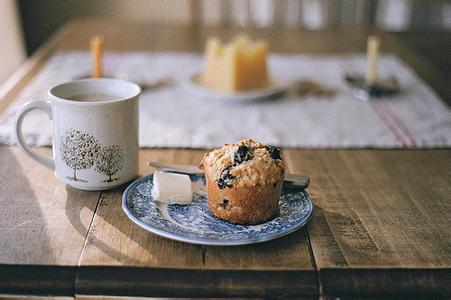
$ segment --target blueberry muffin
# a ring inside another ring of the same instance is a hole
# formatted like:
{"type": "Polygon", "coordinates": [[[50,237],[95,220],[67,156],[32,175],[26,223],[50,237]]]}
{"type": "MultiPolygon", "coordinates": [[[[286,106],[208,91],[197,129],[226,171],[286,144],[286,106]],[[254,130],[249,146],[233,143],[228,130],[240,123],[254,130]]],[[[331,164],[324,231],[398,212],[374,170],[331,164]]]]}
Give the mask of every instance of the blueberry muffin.
{"type": "Polygon", "coordinates": [[[248,139],[234,144],[227,144],[221,148],[205,154],[199,168],[205,171],[207,190],[208,204],[211,211],[218,218],[237,224],[258,224],[275,217],[279,209],[279,202],[284,178],[285,166],[279,150],[274,147],[266,146],[259,142],[248,139]]]}

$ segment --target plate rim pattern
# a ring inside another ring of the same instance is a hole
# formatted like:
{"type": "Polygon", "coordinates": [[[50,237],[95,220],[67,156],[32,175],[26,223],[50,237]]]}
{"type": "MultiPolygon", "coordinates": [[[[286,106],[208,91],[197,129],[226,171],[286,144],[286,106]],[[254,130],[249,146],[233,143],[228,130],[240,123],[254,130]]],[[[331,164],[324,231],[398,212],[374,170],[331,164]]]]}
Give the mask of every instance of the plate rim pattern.
{"type": "Polygon", "coordinates": [[[216,246],[233,246],[251,244],[264,242],[276,239],[294,232],[305,226],[312,217],[314,206],[308,193],[304,190],[301,191],[305,194],[305,198],[307,205],[308,203],[307,211],[300,222],[287,230],[278,233],[265,235],[264,237],[258,238],[257,237],[237,240],[217,240],[202,238],[203,237],[194,238],[190,236],[183,236],[183,235],[167,231],[145,223],[136,216],[127,204],[127,200],[132,190],[138,186],[138,184],[152,178],[153,174],[147,174],[149,175],[142,176],[130,183],[124,191],[122,195],[122,201],[121,205],[124,212],[129,219],[142,228],[159,236],[173,240],[192,244],[216,246]]]}

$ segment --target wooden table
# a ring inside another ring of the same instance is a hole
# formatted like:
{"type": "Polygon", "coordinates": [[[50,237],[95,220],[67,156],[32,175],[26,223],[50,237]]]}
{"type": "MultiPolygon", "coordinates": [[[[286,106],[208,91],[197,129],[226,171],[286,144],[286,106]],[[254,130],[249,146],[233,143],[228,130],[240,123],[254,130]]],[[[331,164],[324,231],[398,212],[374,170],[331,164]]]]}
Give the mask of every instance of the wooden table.
{"type": "MultiPolygon", "coordinates": [[[[120,206],[122,189],[103,192],[84,192],[73,189],[56,180],[52,172],[28,158],[16,147],[0,146],[0,294],[109,295],[279,297],[310,298],[344,296],[451,296],[451,149],[419,150],[324,150],[284,149],[283,154],[290,172],[310,175],[312,183],[308,190],[315,204],[315,212],[307,227],[281,239],[255,245],[234,247],[213,247],[186,244],[165,239],[145,231],[127,219],[120,206]]],[[[56,49],[86,49],[90,35],[100,33],[105,34],[108,50],[154,50],[201,51],[207,36],[229,37],[238,31],[231,29],[120,24],[108,21],[80,20],[68,24],[19,69],[0,91],[0,111],[4,110],[56,49]]],[[[300,30],[272,29],[268,30],[253,30],[251,34],[269,39],[274,51],[297,53],[327,53],[365,50],[365,31],[328,31],[312,32],[300,30]]],[[[430,39],[432,45],[449,44],[450,35],[438,35],[437,39],[419,35],[417,39],[407,34],[381,34],[384,50],[396,53],[409,64],[447,100],[451,99],[449,80],[427,55],[415,53],[416,40],[430,39]]],[[[140,172],[145,175],[151,171],[144,164],[148,160],[191,164],[200,160],[205,150],[168,149],[142,149],[140,153],[140,172]]],[[[38,149],[50,155],[50,148],[38,149]]],[[[443,55],[449,55],[442,46],[443,55]]]]}

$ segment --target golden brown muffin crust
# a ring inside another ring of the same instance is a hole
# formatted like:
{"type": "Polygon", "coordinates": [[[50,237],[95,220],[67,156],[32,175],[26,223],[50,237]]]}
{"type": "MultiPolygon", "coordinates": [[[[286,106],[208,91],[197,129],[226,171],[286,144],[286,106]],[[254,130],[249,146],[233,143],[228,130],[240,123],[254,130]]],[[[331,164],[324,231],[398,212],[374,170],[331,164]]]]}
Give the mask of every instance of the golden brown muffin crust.
{"type": "Polygon", "coordinates": [[[284,176],[285,165],[277,148],[265,146],[264,144],[254,141],[250,139],[246,139],[234,144],[227,144],[221,148],[205,154],[200,166],[200,168],[209,173],[210,177],[216,181],[220,181],[222,177],[226,177],[226,184],[236,187],[267,186],[279,182],[284,176]]]}

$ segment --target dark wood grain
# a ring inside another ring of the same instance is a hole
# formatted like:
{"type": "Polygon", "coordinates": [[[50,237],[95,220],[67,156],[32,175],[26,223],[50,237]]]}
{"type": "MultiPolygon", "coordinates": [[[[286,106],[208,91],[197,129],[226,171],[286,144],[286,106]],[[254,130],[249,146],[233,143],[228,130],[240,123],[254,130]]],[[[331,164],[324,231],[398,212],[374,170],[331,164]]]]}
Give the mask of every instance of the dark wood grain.
{"type": "MultiPolygon", "coordinates": [[[[51,292],[66,295],[73,295],[75,288],[75,281],[78,262],[85,240],[88,228],[94,214],[94,210],[100,195],[100,192],[82,192],[67,187],[56,179],[52,171],[28,158],[18,148],[1,146],[0,151],[0,208],[0,293],[16,293],[47,294],[51,292]]],[[[44,149],[47,155],[50,149],[44,149]]]]}
{"type": "MultiPolygon", "coordinates": [[[[286,150],[284,154],[289,170],[310,176],[312,183],[309,190],[316,207],[312,221],[305,229],[275,241],[257,245],[230,248],[194,246],[164,239],[143,230],[129,221],[120,208],[121,189],[100,193],[81,192],[66,187],[55,179],[52,172],[29,159],[15,147],[0,146],[0,291],[5,293],[58,294],[62,295],[87,294],[174,296],[202,296],[315,297],[319,292],[323,298],[347,295],[384,297],[388,295],[433,297],[450,295],[450,255],[451,150],[286,150]]],[[[105,34],[107,50],[118,51],[136,50],[155,51],[202,51],[206,39],[212,35],[228,39],[240,30],[231,28],[180,27],[146,24],[123,24],[110,20],[77,20],[68,25],[33,57],[0,91],[0,113],[8,106],[39,70],[55,50],[87,49],[92,34],[105,34]]],[[[317,32],[293,29],[248,29],[252,36],[268,39],[274,52],[297,53],[339,53],[365,50],[367,32],[360,30],[333,31],[329,30],[317,32]]],[[[440,47],[443,35],[438,34],[433,38],[418,35],[381,33],[384,51],[396,53],[411,66],[447,101],[451,99],[449,80],[440,70],[443,60],[430,59],[431,53],[419,39],[428,40],[435,58],[439,48],[446,57],[446,49],[440,47]]],[[[147,160],[187,163],[197,163],[203,155],[203,150],[142,149],[140,153],[141,175],[153,171],[144,166],[147,160]]],[[[40,149],[48,154],[50,149],[40,149]]]]}
{"type": "MultiPolygon", "coordinates": [[[[143,230],[128,219],[120,207],[122,190],[116,190],[102,193],[87,239],[80,261],[80,267],[77,279],[77,294],[107,294],[140,296],[154,294],[162,296],[180,297],[188,295],[201,297],[228,296],[238,297],[252,295],[262,297],[286,295],[318,295],[316,272],[304,230],[300,231],[280,240],[258,245],[239,247],[205,247],[168,240],[143,230]]],[[[145,166],[147,161],[159,161],[197,164],[201,159],[205,151],[201,150],[149,150],[141,151],[140,163],[142,175],[154,171],[145,166]]]]}
{"type": "Polygon", "coordinates": [[[60,300],[73,300],[76,298],[73,296],[46,296],[26,295],[13,295],[4,294],[0,295],[0,300],[47,300],[51,299],[60,300]]]}
{"type": "MultiPolygon", "coordinates": [[[[195,274],[199,275],[202,265],[202,246],[191,245],[173,241],[151,234],[130,221],[122,210],[121,205],[122,189],[110,191],[103,192],[96,211],[96,215],[91,225],[83,252],[80,258],[80,268],[77,279],[77,293],[81,294],[130,295],[140,296],[152,294],[167,296],[183,296],[187,291],[188,287],[196,285],[197,278],[195,274]],[[198,270],[191,273],[180,272],[182,269],[198,270]]],[[[158,150],[141,152],[140,161],[140,174],[146,174],[151,171],[146,165],[146,160],[174,160],[178,153],[174,150],[158,151],[158,150]]],[[[193,289],[193,294],[197,292],[193,289]]]]}
{"type": "Polygon", "coordinates": [[[291,171],[310,175],[312,183],[308,189],[315,202],[315,212],[308,229],[309,235],[323,293],[338,296],[346,294],[389,295],[395,294],[416,295],[447,295],[451,293],[451,230],[451,150],[417,151],[371,151],[367,150],[345,151],[319,151],[289,150],[288,155],[289,166],[291,171]]]}

